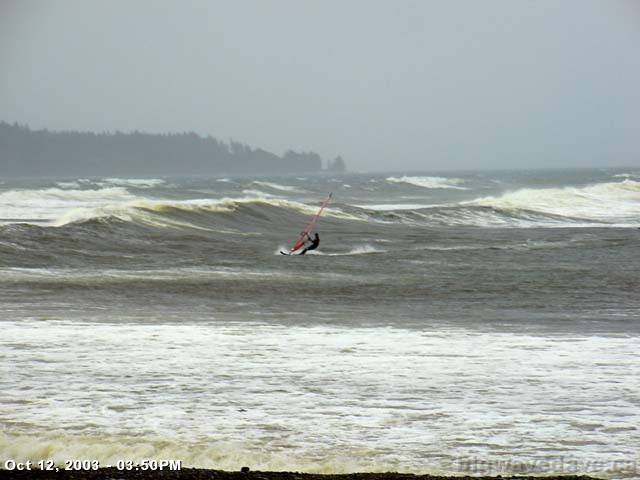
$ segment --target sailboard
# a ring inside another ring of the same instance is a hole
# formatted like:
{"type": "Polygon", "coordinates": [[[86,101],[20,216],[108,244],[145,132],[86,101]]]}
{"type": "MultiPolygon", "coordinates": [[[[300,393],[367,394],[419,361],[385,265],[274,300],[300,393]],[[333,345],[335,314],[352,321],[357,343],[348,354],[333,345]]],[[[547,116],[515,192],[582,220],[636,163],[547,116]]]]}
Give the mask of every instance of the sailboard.
{"type": "Polygon", "coordinates": [[[301,249],[304,245],[308,234],[312,231],[319,220],[322,213],[332,199],[332,191],[321,205],[318,211],[310,220],[303,230],[299,235],[295,243],[291,249],[287,252],[281,250],[280,253],[284,255],[290,255],[295,254],[295,252],[301,249]]]}

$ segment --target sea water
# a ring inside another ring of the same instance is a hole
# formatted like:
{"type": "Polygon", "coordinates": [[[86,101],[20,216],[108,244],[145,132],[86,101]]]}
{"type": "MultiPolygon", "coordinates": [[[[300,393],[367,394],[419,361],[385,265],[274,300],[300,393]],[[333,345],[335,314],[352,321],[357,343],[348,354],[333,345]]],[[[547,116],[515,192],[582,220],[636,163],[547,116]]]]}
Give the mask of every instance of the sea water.
{"type": "Polygon", "coordinates": [[[457,474],[504,473],[591,473],[612,478],[639,477],[640,467],[640,171],[631,169],[488,172],[355,174],[301,177],[1,179],[0,188],[0,460],[95,459],[106,465],[121,459],[179,459],[187,466],[236,470],[241,468],[319,472],[398,471],[457,474]],[[321,246],[303,257],[282,256],[331,190],[335,197],[318,224],[321,246]]]}

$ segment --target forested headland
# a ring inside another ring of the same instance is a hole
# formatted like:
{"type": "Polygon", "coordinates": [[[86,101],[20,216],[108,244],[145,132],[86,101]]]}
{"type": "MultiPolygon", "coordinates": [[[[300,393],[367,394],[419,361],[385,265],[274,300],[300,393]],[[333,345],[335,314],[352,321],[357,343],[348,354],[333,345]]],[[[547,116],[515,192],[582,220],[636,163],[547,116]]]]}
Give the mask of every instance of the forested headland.
{"type": "MultiPolygon", "coordinates": [[[[37,176],[118,176],[220,174],[310,173],[323,171],[323,161],[317,153],[288,151],[282,156],[232,140],[225,142],[210,136],[203,137],[192,132],[161,134],[150,134],[137,131],[131,132],[100,133],[69,131],[33,130],[25,125],[0,122],[0,177],[37,176]]],[[[327,163],[327,170],[340,172],[345,170],[345,164],[341,157],[327,163]]]]}

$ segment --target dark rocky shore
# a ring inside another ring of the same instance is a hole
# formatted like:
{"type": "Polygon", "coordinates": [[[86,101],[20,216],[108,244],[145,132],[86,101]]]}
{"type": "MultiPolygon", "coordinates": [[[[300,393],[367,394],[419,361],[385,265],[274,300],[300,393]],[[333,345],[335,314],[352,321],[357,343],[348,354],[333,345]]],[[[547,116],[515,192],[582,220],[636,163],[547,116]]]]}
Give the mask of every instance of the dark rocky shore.
{"type": "MultiPolygon", "coordinates": [[[[12,471],[0,470],[0,479],[7,479],[28,480],[35,479],[66,479],[89,480],[125,479],[148,480],[154,479],[181,480],[323,480],[466,480],[498,479],[503,480],[538,480],[543,477],[523,476],[516,476],[504,477],[498,476],[488,477],[415,475],[403,473],[363,473],[341,474],[314,474],[291,472],[262,472],[258,471],[244,472],[231,472],[215,470],[185,468],[181,470],[143,471],[121,471],[114,468],[103,468],[105,469],[82,471],[61,471],[57,472],[36,470],[24,471],[12,471]]],[[[594,477],[565,475],[567,476],[544,476],[544,480],[595,480],[594,477]]]]}

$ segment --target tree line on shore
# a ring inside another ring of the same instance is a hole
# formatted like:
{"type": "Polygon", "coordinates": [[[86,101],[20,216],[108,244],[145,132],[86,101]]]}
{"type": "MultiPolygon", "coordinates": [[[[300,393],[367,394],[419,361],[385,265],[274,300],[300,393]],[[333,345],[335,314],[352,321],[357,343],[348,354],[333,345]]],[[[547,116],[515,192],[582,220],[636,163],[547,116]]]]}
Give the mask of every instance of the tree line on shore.
{"type": "MultiPolygon", "coordinates": [[[[61,176],[154,175],[304,173],[319,172],[323,170],[323,161],[317,153],[288,151],[280,156],[259,148],[255,149],[243,143],[232,140],[225,142],[210,136],[202,137],[193,132],[162,134],[150,134],[137,131],[129,132],[102,133],[67,131],[32,130],[28,126],[15,123],[0,122],[0,176],[61,176]]],[[[347,170],[341,156],[327,164],[327,170],[338,172],[347,170]]]]}

